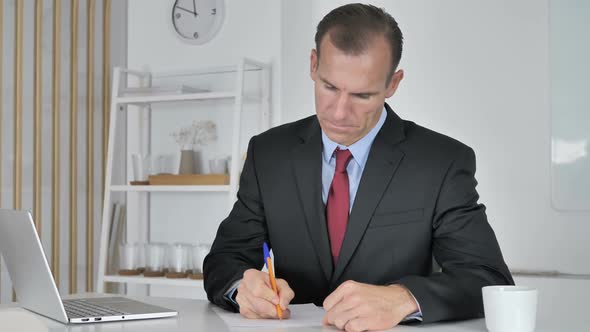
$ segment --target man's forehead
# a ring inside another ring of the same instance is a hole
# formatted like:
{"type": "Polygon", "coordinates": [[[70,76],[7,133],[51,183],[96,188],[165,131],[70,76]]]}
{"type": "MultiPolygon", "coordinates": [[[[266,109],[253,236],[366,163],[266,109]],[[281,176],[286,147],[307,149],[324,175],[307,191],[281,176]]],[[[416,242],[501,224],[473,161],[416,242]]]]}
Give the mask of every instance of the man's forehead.
{"type": "Polygon", "coordinates": [[[363,42],[354,45],[354,46],[349,45],[343,46],[344,42],[342,43],[335,42],[332,36],[334,32],[330,31],[321,39],[319,49],[320,56],[326,48],[332,48],[337,50],[340,52],[350,56],[359,56],[368,52],[373,49],[378,49],[381,53],[385,49],[389,56],[391,56],[391,49],[385,36],[381,34],[367,35],[363,42]]]}
{"type": "Polygon", "coordinates": [[[390,65],[386,58],[379,55],[373,56],[367,52],[357,55],[353,55],[347,54],[333,47],[328,46],[325,50],[326,52],[321,54],[319,58],[318,69],[318,75],[321,80],[336,87],[354,92],[368,92],[374,90],[380,90],[385,84],[390,65]]]}

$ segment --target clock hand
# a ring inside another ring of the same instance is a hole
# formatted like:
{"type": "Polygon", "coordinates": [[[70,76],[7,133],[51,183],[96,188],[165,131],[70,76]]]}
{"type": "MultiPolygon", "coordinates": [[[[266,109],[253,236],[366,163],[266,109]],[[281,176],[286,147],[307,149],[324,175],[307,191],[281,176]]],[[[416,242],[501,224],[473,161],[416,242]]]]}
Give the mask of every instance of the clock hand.
{"type": "Polygon", "coordinates": [[[182,7],[178,6],[175,7],[178,8],[180,10],[182,10],[190,13],[195,15],[195,17],[197,13],[182,7]]]}
{"type": "Polygon", "coordinates": [[[197,16],[196,5],[195,0],[193,0],[193,8],[195,18],[197,16]]]}

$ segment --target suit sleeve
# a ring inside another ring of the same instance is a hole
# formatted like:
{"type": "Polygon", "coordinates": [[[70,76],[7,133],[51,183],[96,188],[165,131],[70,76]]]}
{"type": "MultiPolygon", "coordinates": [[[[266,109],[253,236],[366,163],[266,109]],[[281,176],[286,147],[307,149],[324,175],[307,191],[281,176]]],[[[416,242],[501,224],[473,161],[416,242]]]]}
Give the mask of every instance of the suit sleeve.
{"type": "Polygon", "coordinates": [[[261,269],[263,262],[262,244],[265,240],[267,232],[263,206],[261,200],[254,160],[254,138],[250,139],[246,160],[242,172],[236,201],[228,217],[220,224],[210,252],[204,260],[203,270],[205,291],[209,300],[223,308],[233,311],[239,310],[235,303],[227,299],[225,295],[230,287],[238,280],[242,278],[244,271],[251,268],[261,269]]]}
{"type": "Polygon", "coordinates": [[[499,284],[515,284],[503,258],[495,234],[487,220],[484,205],[478,203],[479,196],[476,190],[475,169],[475,156],[472,148],[465,148],[449,166],[438,195],[433,218],[433,256],[442,268],[441,272],[435,272],[428,276],[407,276],[398,281],[410,290],[420,305],[423,316],[423,322],[428,322],[479,317],[483,316],[483,307],[481,290],[483,286],[499,284]]]}

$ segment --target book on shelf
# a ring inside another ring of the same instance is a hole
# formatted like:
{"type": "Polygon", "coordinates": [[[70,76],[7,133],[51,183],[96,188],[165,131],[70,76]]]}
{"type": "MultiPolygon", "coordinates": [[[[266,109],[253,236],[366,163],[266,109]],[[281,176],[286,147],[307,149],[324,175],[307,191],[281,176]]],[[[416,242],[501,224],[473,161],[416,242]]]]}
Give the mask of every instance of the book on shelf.
{"type": "Polygon", "coordinates": [[[109,243],[107,256],[108,262],[108,267],[109,274],[117,270],[119,262],[119,252],[118,245],[122,242],[125,237],[125,229],[124,225],[125,221],[125,212],[124,205],[120,203],[114,203],[113,207],[113,211],[111,221],[111,226],[109,238],[109,243]]]}

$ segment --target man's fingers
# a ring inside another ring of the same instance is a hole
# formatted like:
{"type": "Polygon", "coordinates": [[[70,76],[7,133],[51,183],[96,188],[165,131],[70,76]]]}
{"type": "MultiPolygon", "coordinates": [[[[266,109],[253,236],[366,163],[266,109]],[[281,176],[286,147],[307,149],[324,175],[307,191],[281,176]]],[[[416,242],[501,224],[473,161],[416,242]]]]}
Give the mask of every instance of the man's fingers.
{"type": "Polygon", "coordinates": [[[240,313],[243,317],[250,319],[257,319],[262,318],[252,309],[251,304],[246,297],[240,294],[239,293],[237,297],[236,298],[237,303],[238,301],[240,313]]]}
{"type": "Polygon", "coordinates": [[[338,303],[349,294],[354,291],[355,287],[356,287],[356,283],[352,281],[347,281],[343,283],[326,298],[323,303],[323,306],[326,311],[330,310],[338,303]]]}
{"type": "Polygon", "coordinates": [[[278,295],[273,290],[267,273],[252,269],[250,269],[244,272],[244,277],[238,289],[238,293],[236,300],[240,306],[240,311],[242,315],[248,318],[278,318],[276,306],[278,304],[281,306],[283,318],[290,318],[290,312],[287,308],[289,304],[295,295],[293,291],[285,280],[276,278],[278,295]],[[242,313],[242,306],[245,306],[244,313],[242,313]]]}
{"type": "Polygon", "coordinates": [[[273,304],[278,304],[279,302],[279,298],[278,296],[270,286],[261,280],[260,280],[251,286],[254,288],[250,289],[250,290],[254,296],[265,300],[272,303],[273,304]]]}
{"type": "MultiPolygon", "coordinates": [[[[369,317],[373,313],[370,306],[362,301],[362,300],[357,294],[353,294],[337,303],[331,310],[327,311],[323,319],[323,324],[328,325],[333,325],[341,329],[347,328],[347,324],[352,320],[369,317]]],[[[355,328],[355,324],[350,328],[355,328]]],[[[362,323],[362,321],[356,323],[354,324],[362,323]]]]}
{"type": "Polygon", "coordinates": [[[290,313],[291,315],[290,309],[283,309],[282,314],[282,319],[286,319],[290,318],[290,313]]]}
{"type": "Polygon", "coordinates": [[[279,294],[279,299],[280,305],[283,310],[287,309],[288,306],[291,301],[294,297],[295,295],[294,291],[290,288],[287,282],[283,279],[277,279],[276,281],[279,294]]]}
{"type": "Polygon", "coordinates": [[[364,318],[356,318],[351,320],[350,320],[345,324],[344,329],[347,332],[358,332],[365,331],[370,329],[370,322],[368,319],[364,318]]]}
{"type": "Polygon", "coordinates": [[[277,317],[275,305],[261,298],[255,296],[247,290],[244,290],[241,294],[239,291],[236,300],[240,307],[240,313],[244,316],[248,318],[275,318],[277,317]]]}
{"type": "Polygon", "coordinates": [[[257,314],[263,318],[278,318],[276,307],[276,305],[272,304],[272,303],[260,298],[253,297],[249,299],[252,306],[257,314]]]}
{"type": "Polygon", "coordinates": [[[343,296],[339,290],[338,288],[334,291],[324,299],[323,306],[326,311],[328,311],[332,309],[338,302],[340,302],[343,296]]]}
{"type": "Polygon", "coordinates": [[[257,297],[262,298],[274,304],[279,304],[279,298],[272,289],[270,283],[268,274],[257,270],[250,269],[244,272],[244,278],[240,286],[244,285],[253,296],[257,297]]]}
{"type": "Polygon", "coordinates": [[[360,299],[353,295],[348,298],[345,298],[333,306],[330,310],[326,310],[326,315],[325,313],[324,319],[327,323],[332,324],[337,317],[341,317],[345,312],[352,310],[358,310],[360,303],[360,299]]]}
{"type": "Polygon", "coordinates": [[[349,321],[357,318],[356,314],[354,310],[350,310],[342,312],[340,314],[335,316],[331,319],[329,317],[328,322],[328,323],[335,326],[339,329],[344,330],[346,325],[349,321]]]}
{"type": "Polygon", "coordinates": [[[336,313],[326,313],[323,319],[323,325],[331,325],[335,326],[340,329],[344,329],[344,328],[348,321],[359,317],[358,313],[356,309],[350,309],[352,310],[347,310],[336,313]]]}
{"type": "MultiPolygon", "coordinates": [[[[242,312],[242,307],[256,314],[256,317],[252,317],[244,316],[250,318],[275,318],[277,317],[275,304],[270,302],[265,299],[259,297],[254,294],[248,289],[245,287],[241,289],[238,289],[238,293],[236,297],[236,301],[240,307],[240,312],[242,312]]],[[[249,313],[246,310],[245,313],[249,313]]]]}
{"type": "Polygon", "coordinates": [[[260,319],[261,317],[251,310],[249,308],[240,306],[240,314],[244,317],[250,319],[260,319]]]}

